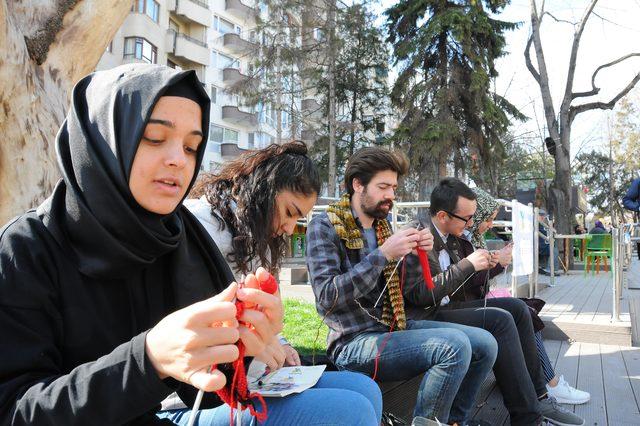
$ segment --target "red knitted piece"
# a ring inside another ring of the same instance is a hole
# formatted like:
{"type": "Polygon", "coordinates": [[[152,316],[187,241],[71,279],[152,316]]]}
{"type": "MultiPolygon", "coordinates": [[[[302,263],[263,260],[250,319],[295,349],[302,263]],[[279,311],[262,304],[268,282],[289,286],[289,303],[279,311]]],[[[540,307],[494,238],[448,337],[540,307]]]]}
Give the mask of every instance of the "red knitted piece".
{"type": "MultiPolygon", "coordinates": [[[[226,386],[216,392],[223,401],[230,406],[230,425],[233,425],[234,411],[239,403],[243,410],[248,407],[252,416],[255,416],[259,422],[264,422],[267,418],[268,412],[266,403],[263,397],[257,392],[249,392],[244,362],[245,350],[244,344],[239,340],[237,346],[239,350],[239,356],[237,360],[232,363],[234,374],[231,383],[227,383],[226,386]],[[260,403],[260,412],[254,407],[253,398],[257,399],[260,403]]],[[[268,293],[273,294],[277,291],[278,285],[274,277],[270,273],[268,280],[260,283],[260,289],[268,293]]],[[[240,301],[236,301],[237,315],[238,320],[242,315],[244,311],[244,303],[240,301]]],[[[214,364],[211,369],[216,369],[218,365],[214,364]]]]}

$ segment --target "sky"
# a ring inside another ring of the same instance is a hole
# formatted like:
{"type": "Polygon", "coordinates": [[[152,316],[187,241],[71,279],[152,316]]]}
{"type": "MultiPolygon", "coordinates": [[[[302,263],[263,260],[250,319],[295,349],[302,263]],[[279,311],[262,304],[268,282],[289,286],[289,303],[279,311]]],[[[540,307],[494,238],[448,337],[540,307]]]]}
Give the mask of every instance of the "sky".
{"type": "MultiPolygon", "coordinates": [[[[526,123],[514,123],[512,131],[522,142],[540,150],[542,143],[540,133],[546,134],[540,91],[537,84],[526,67],[523,52],[531,30],[530,17],[530,0],[513,0],[497,18],[512,22],[522,22],[519,28],[506,34],[508,54],[497,61],[496,65],[499,75],[495,83],[495,91],[504,96],[530,118],[526,123]]],[[[640,52],[640,0],[600,0],[588,22],[581,40],[574,82],[574,91],[591,90],[591,74],[598,66],[633,52],[640,52]]],[[[556,22],[549,16],[544,16],[541,27],[542,40],[556,113],[565,88],[570,50],[573,38],[574,26],[568,23],[556,22]]],[[[573,157],[579,153],[593,149],[608,150],[608,121],[614,116],[609,112],[597,111],[580,114],[576,119],[572,128],[571,152],[573,157]]],[[[608,101],[624,87],[640,69],[640,58],[631,58],[622,63],[599,72],[596,83],[601,89],[599,96],[575,100],[573,104],[596,101],[608,101]]],[[[589,2],[582,0],[546,0],[545,9],[559,19],[575,22],[580,20],[589,2]]],[[[384,0],[375,10],[379,13],[396,2],[390,0],[384,0]]],[[[536,53],[532,51],[534,64],[536,53]]]]}

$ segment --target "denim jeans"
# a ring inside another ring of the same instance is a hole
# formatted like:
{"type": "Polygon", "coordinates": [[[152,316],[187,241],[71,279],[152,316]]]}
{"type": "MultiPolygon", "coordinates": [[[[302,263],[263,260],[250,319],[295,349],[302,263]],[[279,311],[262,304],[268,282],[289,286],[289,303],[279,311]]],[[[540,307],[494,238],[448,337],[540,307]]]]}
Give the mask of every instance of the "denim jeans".
{"type": "MultiPolygon", "coordinates": [[[[365,426],[378,426],[381,420],[382,410],[382,399],[380,389],[374,381],[362,374],[349,372],[325,372],[315,386],[299,394],[290,395],[283,398],[265,398],[268,410],[268,418],[262,425],[295,426],[301,425],[344,426],[360,425],[365,426]]],[[[230,408],[227,404],[215,408],[200,410],[195,425],[200,426],[230,426],[230,408]]],[[[187,426],[191,409],[180,409],[158,412],[155,416],[171,420],[176,425],[187,426]]],[[[253,419],[248,410],[243,410],[242,426],[257,425],[257,420],[253,419]]]]}
{"type": "Polygon", "coordinates": [[[542,396],[546,393],[546,383],[544,379],[537,353],[533,327],[528,307],[523,301],[516,298],[488,298],[486,311],[484,307],[484,300],[453,302],[441,308],[435,318],[449,323],[454,322],[475,327],[483,327],[494,336],[498,344],[498,354],[494,367],[494,372],[513,425],[532,425],[537,423],[540,417],[537,397],[542,396]]]}
{"type": "Polygon", "coordinates": [[[375,368],[375,360],[382,345],[385,345],[379,356],[377,378],[383,381],[407,380],[425,372],[418,392],[414,416],[419,416],[444,422],[461,422],[468,419],[478,391],[493,365],[497,351],[497,345],[494,338],[484,330],[454,324],[450,324],[434,321],[414,321],[408,320],[406,330],[389,333],[372,332],[358,335],[342,348],[334,363],[341,369],[356,370],[372,375],[375,368]],[[468,334],[475,336],[475,345],[471,344],[468,334]]]}

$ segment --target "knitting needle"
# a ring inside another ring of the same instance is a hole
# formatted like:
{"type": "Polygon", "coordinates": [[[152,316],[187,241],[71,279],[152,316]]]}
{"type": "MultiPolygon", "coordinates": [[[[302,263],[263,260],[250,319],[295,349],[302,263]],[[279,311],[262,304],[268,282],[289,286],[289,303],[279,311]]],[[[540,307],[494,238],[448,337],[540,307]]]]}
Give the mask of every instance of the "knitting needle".
{"type": "Polygon", "coordinates": [[[382,297],[389,283],[396,271],[401,262],[403,261],[405,256],[402,256],[395,266],[380,294],[380,295],[374,305],[374,308],[376,308],[382,297]]]}
{"type": "MultiPolygon", "coordinates": [[[[194,426],[196,417],[203,398],[204,392],[201,388],[197,394],[192,411],[191,412],[187,426],[194,426]]],[[[239,288],[244,282],[245,278],[244,273],[241,277],[239,288]]],[[[211,373],[212,366],[208,366],[207,373],[211,373]]],[[[236,298],[234,297],[231,302],[235,304],[236,298]]],[[[237,420],[237,425],[240,426],[240,419],[237,420]]],[[[238,403],[238,407],[241,407],[240,403],[238,403]]]]}

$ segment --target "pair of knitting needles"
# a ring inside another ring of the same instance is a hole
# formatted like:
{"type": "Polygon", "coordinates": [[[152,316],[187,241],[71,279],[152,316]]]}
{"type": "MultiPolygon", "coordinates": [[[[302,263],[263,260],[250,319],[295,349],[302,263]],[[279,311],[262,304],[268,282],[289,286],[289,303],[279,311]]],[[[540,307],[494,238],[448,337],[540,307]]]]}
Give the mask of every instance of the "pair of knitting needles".
{"type": "MultiPolygon", "coordinates": [[[[188,423],[188,426],[194,426],[197,415],[204,395],[204,390],[200,389],[196,397],[193,408],[191,411],[188,423]]],[[[235,420],[236,426],[241,426],[242,420],[242,406],[240,402],[238,402],[236,407],[237,411],[235,416],[235,420]]],[[[245,275],[243,273],[238,288],[242,287],[245,279],[245,275]]],[[[207,370],[207,373],[211,373],[212,369],[212,365],[210,365],[207,370]]],[[[234,297],[231,302],[235,304],[236,298],[234,297]]],[[[233,410],[232,406],[229,408],[233,410]]]]}

